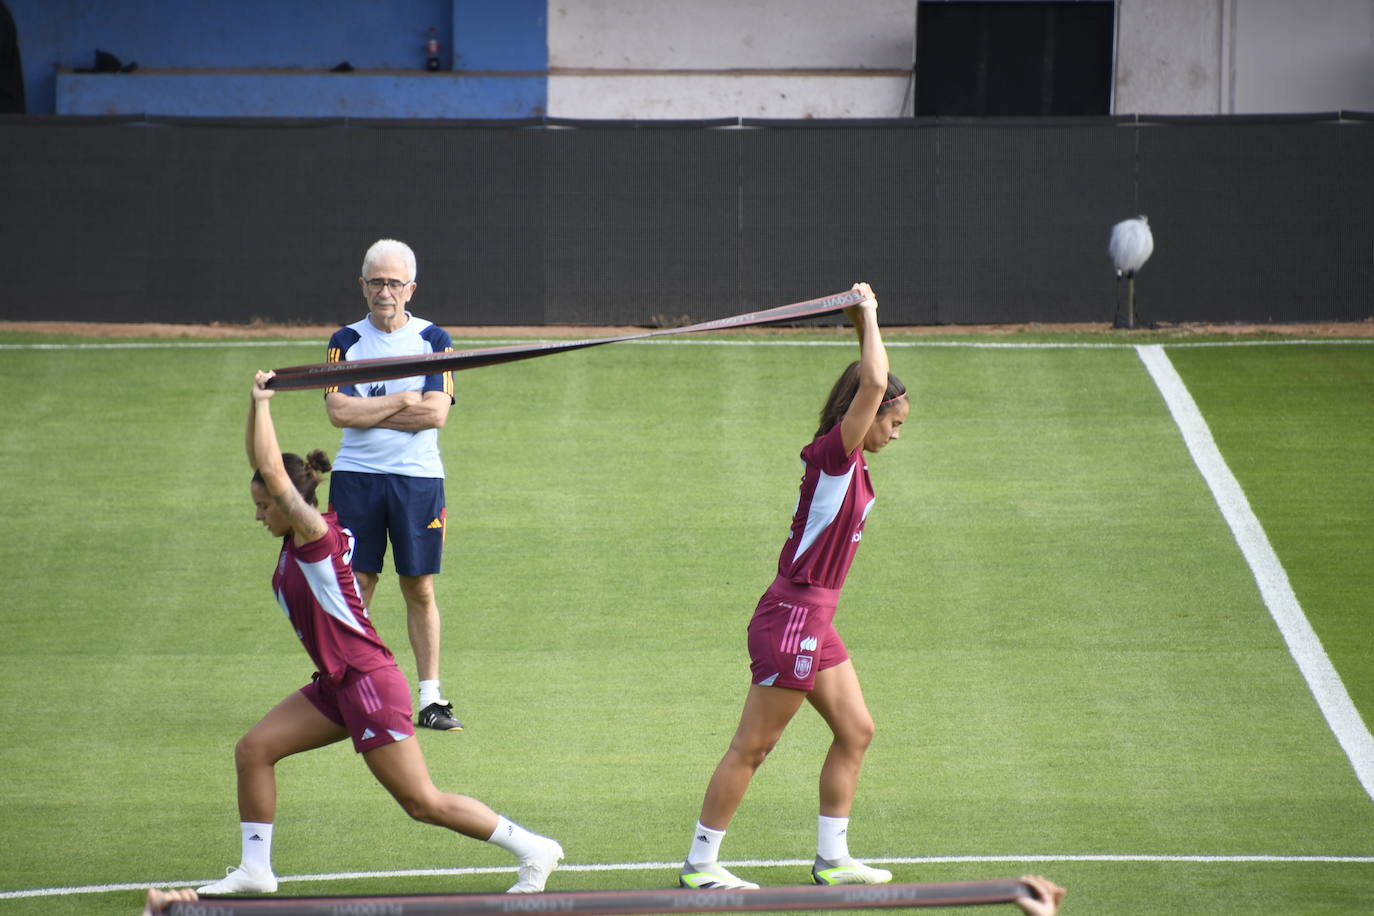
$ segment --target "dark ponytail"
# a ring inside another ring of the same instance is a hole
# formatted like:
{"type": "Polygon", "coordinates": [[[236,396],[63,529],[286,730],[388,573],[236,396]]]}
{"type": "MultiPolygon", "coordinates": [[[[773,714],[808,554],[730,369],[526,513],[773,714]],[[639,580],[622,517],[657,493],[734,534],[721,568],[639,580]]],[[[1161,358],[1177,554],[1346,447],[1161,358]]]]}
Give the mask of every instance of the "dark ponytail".
{"type": "MultiPolygon", "coordinates": [[[[835,383],[820,413],[820,422],[815,437],[823,436],[842,420],[858,391],[860,370],[860,361],[855,361],[845,369],[835,383]]],[[[907,391],[906,387],[900,379],[889,373],[887,385],[882,402],[877,411],[878,416],[894,407],[897,399],[901,398],[907,391]]]]}

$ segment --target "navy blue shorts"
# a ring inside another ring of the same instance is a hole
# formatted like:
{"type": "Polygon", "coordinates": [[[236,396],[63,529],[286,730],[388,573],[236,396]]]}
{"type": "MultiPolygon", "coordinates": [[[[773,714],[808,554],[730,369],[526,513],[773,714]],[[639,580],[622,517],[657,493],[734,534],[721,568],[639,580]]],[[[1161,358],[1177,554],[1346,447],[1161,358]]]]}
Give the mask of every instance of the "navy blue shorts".
{"type": "Polygon", "coordinates": [[[343,471],[335,471],[330,476],[329,502],[341,525],[352,532],[356,542],[351,564],[355,571],[377,574],[383,571],[388,538],[393,550],[393,562],[398,576],[417,576],[439,574],[446,531],[446,511],[443,479],[343,471]]]}

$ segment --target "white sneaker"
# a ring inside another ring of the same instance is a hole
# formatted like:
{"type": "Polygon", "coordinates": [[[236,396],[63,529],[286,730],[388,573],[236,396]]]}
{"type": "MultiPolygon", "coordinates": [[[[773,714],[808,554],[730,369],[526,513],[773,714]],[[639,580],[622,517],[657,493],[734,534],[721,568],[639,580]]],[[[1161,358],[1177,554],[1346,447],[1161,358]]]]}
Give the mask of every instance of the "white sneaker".
{"type": "Polygon", "coordinates": [[[275,876],[269,872],[265,874],[250,872],[241,866],[226,869],[226,877],[220,880],[197,888],[197,893],[216,895],[248,893],[274,893],[278,888],[278,882],[275,876]]]}
{"type": "Polygon", "coordinates": [[[679,883],[681,887],[697,889],[758,889],[759,885],[738,878],[716,862],[699,865],[687,862],[679,872],[679,883]]]}
{"type": "Polygon", "coordinates": [[[556,868],[558,863],[565,855],[560,843],[548,838],[542,838],[544,842],[541,850],[520,859],[517,883],[508,889],[506,893],[539,893],[544,891],[546,882],[549,876],[556,868]]]}
{"type": "Polygon", "coordinates": [[[892,880],[892,872],[883,869],[873,868],[848,857],[831,861],[817,856],[813,868],[812,875],[814,883],[820,885],[872,885],[888,883],[892,880]]]}

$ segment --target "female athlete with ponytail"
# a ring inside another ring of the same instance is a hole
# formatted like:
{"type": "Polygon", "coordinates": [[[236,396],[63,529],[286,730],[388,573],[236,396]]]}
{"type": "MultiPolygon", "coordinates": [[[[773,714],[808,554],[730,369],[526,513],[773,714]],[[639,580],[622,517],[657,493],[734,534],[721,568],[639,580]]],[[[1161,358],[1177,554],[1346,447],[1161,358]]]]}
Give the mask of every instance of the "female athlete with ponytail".
{"type": "Polygon", "coordinates": [[[752,679],[736,734],[709,783],[687,859],[679,875],[680,885],[692,888],[757,888],[727,871],[718,861],[719,844],[754,774],[804,701],[811,703],[832,731],[833,739],[821,771],[817,854],[811,876],[816,884],[876,884],[891,881],[891,872],[862,864],[849,856],[847,826],[861,763],[875,730],[852,662],[832,623],[840,591],[857,549],[874,496],[864,452],[875,453],[897,438],[910,410],[904,384],[891,374],[877,319],[877,301],[867,283],[855,285],[867,298],[844,311],[857,332],[861,357],[838,378],[822,410],[815,439],[800,452],[804,470],[797,507],[778,564],[777,575],[757,605],[748,632],[752,679]]]}
{"type": "Polygon", "coordinates": [[[373,627],[351,568],[352,536],[332,514],[319,511],[314,491],[331,464],[323,451],[312,451],[306,460],[280,451],[269,406],[275,390],[264,386],[274,373],[260,371],[254,379],[245,433],[246,454],[255,471],[250,487],[257,519],[282,543],[272,579],[272,591],[317,670],[309,684],[284,698],[239,740],[234,750],[242,844],[242,860],[225,878],[197,889],[201,894],[272,893],[279,886],[271,865],[272,832],[276,805],[275,763],[288,756],[349,739],[376,778],[411,818],[500,846],[518,857],[518,880],[508,893],[539,893],[564,852],[558,843],[509,821],[475,798],[442,792],[432,783],[412,722],[409,684],[373,627]]]}

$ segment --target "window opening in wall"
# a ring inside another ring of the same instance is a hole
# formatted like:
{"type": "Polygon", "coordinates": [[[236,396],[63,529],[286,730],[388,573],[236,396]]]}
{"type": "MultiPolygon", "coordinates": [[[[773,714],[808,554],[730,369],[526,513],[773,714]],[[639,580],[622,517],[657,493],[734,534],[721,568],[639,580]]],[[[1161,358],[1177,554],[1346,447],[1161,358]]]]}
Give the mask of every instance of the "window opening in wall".
{"type": "Polygon", "coordinates": [[[1031,0],[920,0],[917,11],[916,58],[916,115],[921,116],[1005,116],[1104,115],[1110,113],[1113,58],[1115,4],[1109,0],[1060,0],[1054,3],[1031,0]]]}

